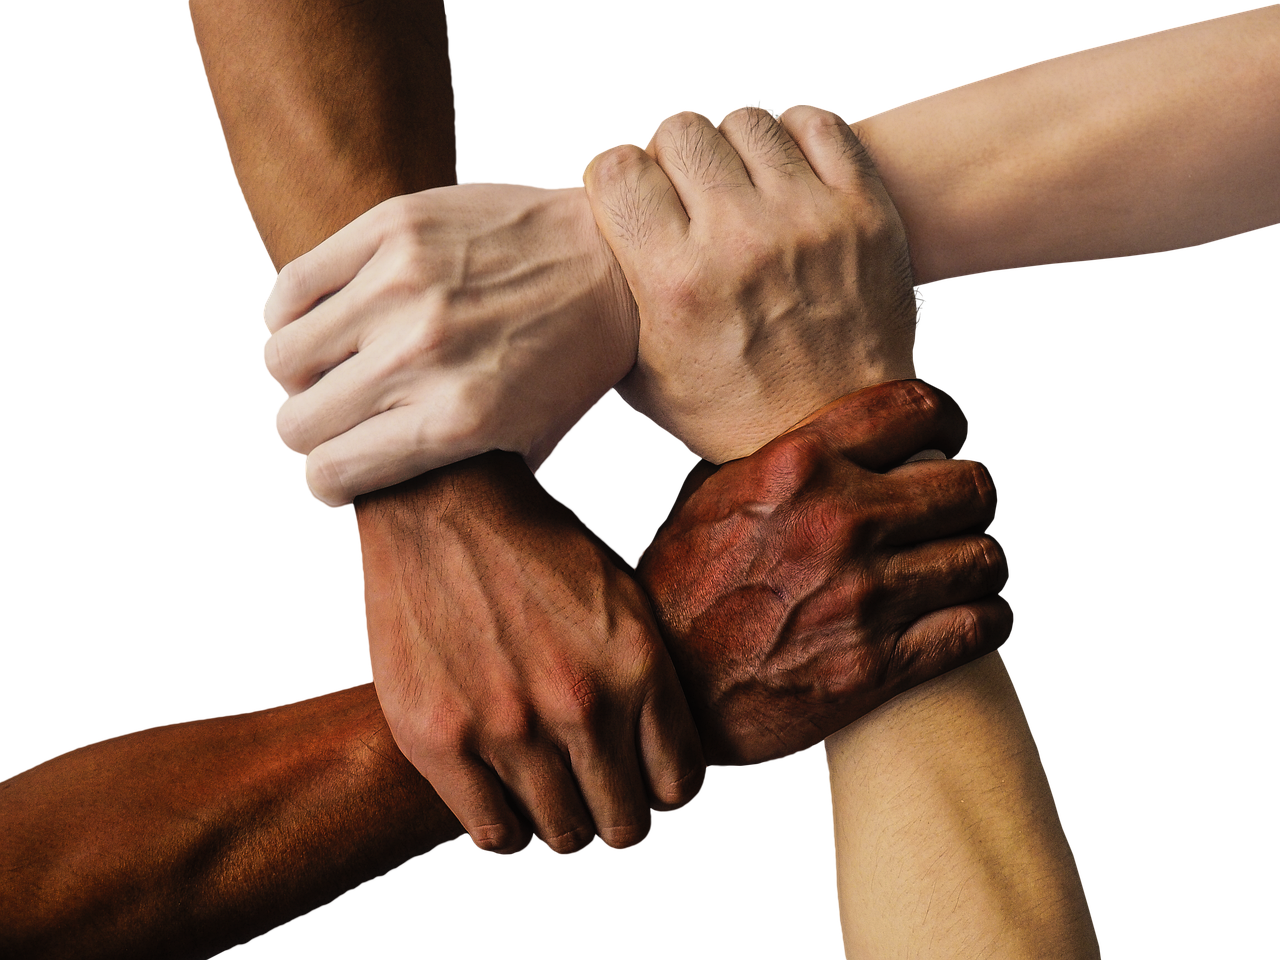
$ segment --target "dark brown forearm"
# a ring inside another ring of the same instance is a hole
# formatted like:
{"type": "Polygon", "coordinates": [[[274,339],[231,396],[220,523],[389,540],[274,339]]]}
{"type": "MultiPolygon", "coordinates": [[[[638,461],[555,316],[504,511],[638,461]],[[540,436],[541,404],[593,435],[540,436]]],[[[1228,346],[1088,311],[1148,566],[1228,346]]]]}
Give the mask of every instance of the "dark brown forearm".
{"type": "Polygon", "coordinates": [[[212,0],[191,0],[190,6],[198,43],[237,177],[264,242],[277,268],[309,249],[376,204],[391,197],[456,182],[452,92],[442,0],[212,0]]]}
{"type": "Polygon", "coordinates": [[[431,788],[395,747],[371,684],[259,713],[158,728],[92,745],[47,762],[0,785],[0,953],[7,957],[207,957],[256,936],[461,833],[461,828],[431,788]]]}
{"type": "MultiPolygon", "coordinates": [[[[342,892],[462,832],[432,789],[395,748],[371,685],[276,710],[153,730],[75,751],[0,784],[0,942],[4,956],[109,957],[207,957],[326,902],[342,892]]],[[[237,176],[272,259],[278,266],[304,252],[370,207],[392,196],[455,181],[452,102],[443,6],[430,0],[385,0],[355,4],[328,0],[191,0],[193,22],[237,176]]]]}

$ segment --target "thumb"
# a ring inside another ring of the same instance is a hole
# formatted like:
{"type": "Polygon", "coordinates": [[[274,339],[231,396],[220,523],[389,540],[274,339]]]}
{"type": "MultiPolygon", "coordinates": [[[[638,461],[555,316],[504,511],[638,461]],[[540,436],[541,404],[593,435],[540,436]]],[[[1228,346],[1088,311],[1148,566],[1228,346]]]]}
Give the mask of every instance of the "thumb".
{"type": "Polygon", "coordinates": [[[963,444],[967,431],[967,420],[955,401],[945,393],[920,380],[896,380],[874,385],[839,398],[808,417],[787,433],[814,432],[828,446],[865,469],[880,471],[896,467],[923,450],[937,450],[942,457],[954,456],[963,444]]]}

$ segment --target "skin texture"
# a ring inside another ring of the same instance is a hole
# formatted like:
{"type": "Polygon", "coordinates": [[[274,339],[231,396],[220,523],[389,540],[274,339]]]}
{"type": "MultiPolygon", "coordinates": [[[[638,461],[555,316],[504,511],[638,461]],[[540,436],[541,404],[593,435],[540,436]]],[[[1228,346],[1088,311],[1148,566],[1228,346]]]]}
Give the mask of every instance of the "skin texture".
{"type": "Polygon", "coordinates": [[[1008,960],[1090,960],[1101,956],[1084,893],[1028,724],[998,653],[914,688],[828,739],[841,919],[848,958],[978,957],[1008,960]]]}
{"type": "Polygon", "coordinates": [[[587,844],[596,832],[611,846],[626,847],[643,839],[650,825],[649,804],[671,808],[698,790],[703,770],[700,744],[671,661],[656,628],[647,599],[616,556],[534,480],[514,454],[495,452],[408,481],[415,507],[405,512],[397,488],[371,495],[361,503],[360,522],[374,675],[398,745],[433,784],[481,847],[509,853],[528,842],[527,821],[551,848],[568,852],[587,844]],[[504,783],[521,801],[508,802],[504,783]]]}
{"type": "Polygon", "coordinates": [[[1133,255],[1196,245],[1280,222],[1280,96],[1280,6],[1272,6],[1060,57],[902,106],[856,124],[907,227],[917,282],[1030,265],[1133,255]]]}
{"type": "MultiPolygon", "coordinates": [[[[273,710],[143,731],[75,751],[0,783],[0,952],[12,958],[207,957],[265,931],[463,832],[448,808],[396,747],[371,684],[273,710]]],[[[676,506],[669,524],[646,553],[657,610],[680,610],[687,592],[725,608],[722,625],[732,643],[687,680],[697,702],[715,702],[732,721],[719,723],[715,736],[727,763],[777,754],[772,726],[788,728],[793,750],[818,742],[823,730],[807,720],[814,706],[803,695],[777,698],[762,715],[756,685],[741,682],[771,650],[757,611],[728,601],[741,592],[741,571],[772,562],[780,538],[789,554],[815,554],[831,531],[809,522],[777,524],[777,516],[807,517],[816,510],[812,491],[785,476],[795,456],[822,462],[841,477],[823,496],[842,505],[865,493],[868,478],[850,468],[861,458],[868,472],[902,488],[903,497],[870,510],[881,524],[917,535],[967,516],[987,517],[991,499],[971,481],[976,465],[961,463],[917,464],[880,474],[875,470],[921,442],[954,447],[964,435],[964,418],[945,396],[919,382],[889,384],[845,398],[820,418],[749,460],[722,468],[676,506]],[[714,489],[717,504],[739,504],[738,535],[712,560],[688,568],[680,579],[659,576],[685,558],[685,547],[666,531],[706,526],[705,505],[714,489]],[[959,483],[896,483],[897,471],[928,467],[953,475],[959,483]],[[761,471],[775,479],[774,511],[761,511],[754,502],[761,471]]],[[[979,561],[976,535],[943,542],[945,558],[931,558],[941,583],[977,600],[1003,583],[1003,558],[995,568],[979,561]]],[[[787,662],[770,667],[769,679],[793,687],[829,670],[830,636],[812,629],[789,636],[787,662]]],[[[890,607],[927,612],[954,598],[918,581],[887,586],[890,607]]],[[[665,629],[679,662],[697,662],[704,638],[672,624],[665,629]]],[[[857,633],[862,614],[855,598],[827,589],[832,618],[857,633]]],[[[789,593],[810,589],[811,571],[802,564],[778,569],[774,584],[789,593]]],[[[829,706],[851,718],[866,708],[865,684],[854,683],[829,706]]],[[[865,661],[891,687],[922,664],[905,657],[891,666],[865,661]]],[[[873,567],[881,551],[854,538],[846,544],[853,570],[873,567]]],[[[917,635],[926,654],[949,637],[917,635]]],[[[828,550],[820,561],[824,569],[849,569],[828,550]]],[[[1007,636],[1007,617],[1002,632],[982,636],[983,648],[1007,636]]],[[[440,618],[460,614],[442,606],[440,618]]]]}
{"type": "MultiPolygon", "coordinates": [[[[956,89],[853,124],[902,218],[915,283],[1026,265],[1131,255],[1197,244],[1280,222],[1280,179],[1274,159],[1280,152],[1280,8],[1274,6],[1063,57],[956,89]]],[[[621,389],[637,409],[673,430],[699,452],[719,434],[691,435],[690,398],[674,395],[655,360],[669,356],[661,324],[639,329],[619,267],[601,256],[597,237],[556,229],[557,222],[581,223],[582,193],[549,192],[539,203],[512,199],[506,243],[540,251],[541,273],[508,271],[486,296],[455,271],[417,268],[410,290],[375,271],[349,300],[375,305],[357,321],[339,308],[299,320],[343,278],[300,259],[283,319],[341,329],[343,337],[395,347],[397,378],[430,374],[441,386],[390,391],[375,377],[384,367],[346,359],[342,398],[324,380],[308,388],[308,378],[346,358],[312,345],[316,338],[274,327],[290,360],[281,381],[295,395],[281,425],[291,444],[318,460],[309,470],[313,492],[327,502],[346,502],[376,482],[408,479],[415,464],[437,464],[483,446],[517,450],[537,465],[574,415],[598,399],[601,384],[581,371],[615,371],[620,357],[639,356],[642,362],[621,389]],[[496,416],[491,398],[523,390],[517,379],[499,387],[482,360],[499,340],[493,334],[468,340],[477,325],[491,330],[514,300],[537,325],[521,322],[515,372],[537,356],[540,382],[554,383],[555,409],[525,403],[516,415],[496,416]],[[581,308],[608,290],[617,294],[594,312],[581,308]],[[455,399],[483,398],[482,415],[455,399]],[[554,204],[554,217],[532,212],[554,204]]],[[[783,146],[773,169],[784,175],[743,190],[733,215],[768,213],[770,196],[808,200],[787,177],[786,139],[758,110],[727,117],[724,139],[747,154],[783,146]]],[[[378,242],[391,249],[426,243],[443,263],[457,263],[458,239],[420,225],[445,215],[454,199],[428,193],[403,201],[413,215],[392,219],[378,242]]],[[[852,352],[869,331],[862,321],[859,340],[843,340],[826,325],[806,332],[792,345],[820,359],[835,341],[858,375],[818,401],[887,376],[910,376],[909,354],[866,357],[852,352]],[[896,368],[878,377],[860,365],[882,366],[886,359],[896,368]]],[[[665,123],[650,148],[659,159],[688,136],[690,146],[718,144],[705,120],[682,114],[665,123]]],[[[754,417],[760,390],[719,390],[721,424],[737,424],[754,417]]],[[[354,263],[374,262],[367,229],[352,227],[329,246],[354,263]]],[[[685,171],[742,180],[741,171],[717,167],[724,149],[693,150],[685,171]]],[[[713,234],[690,238],[690,253],[714,242],[739,244],[750,255],[749,239],[713,234]]],[[[806,281],[784,261],[770,277],[775,284],[806,281]]],[[[490,216],[474,241],[481,250],[493,241],[490,216]]],[[[773,405],[791,395],[774,385],[773,405]]],[[[796,377],[796,397],[812,390],[796,377]]],[[[906,343],[901,327],[884,330],[906,343]]],[[[756,345],[762,370],[770,358],[756,345]]]]}
{"type": "Polygon", "coordinates": [[[282,271],[266,305],[268,369],[290,394],[277,417],[280,435],[291,448],[307,455],[307,484],[319,499],[333,505],[493,448],[520,453],[535,470],[578,418],[635,365],[635,311],[613,260],[578,192],[495,185],[463,185],[389,199],[282,271]]]}
{"type": "Polygon", "coordinates": [[[618,392],[705,458],[719,463],[745,455],[830,401],[863,385],[914,375],[911,358],[916,310],[903,228],[860,143],[842,120],[830,113],[801,106],[776,119],[763,110],[747,108],[729,115],[718,129],[698,114],[679,114],[660,125],[647,152],[623,146],[595,158],[584,177],[598,226],[616,255],[638,304],[641,328],[639,360],[618,392]]]}
{"type": "MultiPolygon", "coordinates": [[[[911,699],[907,707],[869,713],[851,739],[837,732],[830,753],[842,918],[848,956],[1074,958],[1098,955],[1084,893],[1028,729],[997,653],[930,683],[932,694],[911,699]],[[929,749],[912,745],[904,730],[932,731],[929,749]]],[[[964,584],[953,582],[936,594],[939,609],[891,643],[895,610],[877,591],[908,564],[907,553],[827,579],[815,560],[824,550],[793,553],[773,538],[759,560],[739,571],[740,590],[705,601],[695,588],[679,595],[679,606],[662,612],[681,640],[671,646],[682,678],[697,678],[746,636],[756,652],[751,673],[730,678],[736,706],[718,700],[716,683],[692,700],[709,756],[719,756],[718,730],[757,725],[760,743],[779,753],[842,728],[849,699],[882,704],[893,681],[857,689],[856,675],[873,675],[888,664],[927,668],[933,654],[959,643],[975,650],[993,623],[1000,636],[1009,628],[1008,608],[992,603],[965,604],[964,584]],[[803,672],[786,671],[793,637],[826,636],[828,656],[811,661],[803,672]],[[844,614],[852,608],[881,627],[871,644],[844,614]],[[773,711],[791,700],[809,705],[800,726],[773,711]],[[804,569],[799,593],[776,580],[780,571],[804,569]],[[728,614],[745,605],[758,612],[756,619],[734,624],[728,614]],[[921,645],[912,633],[925,624],[934,634],[921,645]]],[[[685,137],[673,153],[616,150],[588,170],[587,183],[594,210],[636,292],[641,314],[678,331],[683,304],[695,298],[683,285],[687,261],[674,254],[697,234],[698,221],[731,224],[741,191],[714,177],[691,182],[680,175],[695,166],[677,150],[695,141],[685,137]],[[618,211],[637,211],[624,230],[614,226],[618,211]],[[643,257],[628,241],[644,236],[643,257]]],[[[772,496],[781,485],[820,486],[834,473],[793,459],[780,485],[769,455],[808,428],[801,426],[747,460],[751,509],[768,515],[782,530],[793,524],[823,531],[816,542],[850,535],[875,554],[877,541],[891,547],[902,543],[892,527],[868,523],[887,477],[913,484],[937,482],[925,471],[948,469],[946,464],[909,463],[877,478],[856,497],[858,517],[841,517],[838,498],[822,497],[815,516],[773,507],[772,496]]],[[[823,181],[863,182],[865,159],[849,147],[847,128],[835,116],[805,109],[783,117],[783,126],[805,130],[798,140],[805,157],[791,159],[789,177],[806,162],[823,181]]],[[[736,540],[742,508],[715,498],[714,476],[690,496],[691,505],[706,492],[709,501],[691,514],[705,523],[682,537],[682,521],[669,522],[655,543],[672,534],[682,561],[694,564],[736,540]]],[[[713,288],[734,289],[755,277],[753,259],[736,256],[733,243],[712,245],[699,269],[713,288]]],[[[803,202],[780,206],[783,240],[808,225],[803,202]]],[[[903,262],[907,242],[900,232],[881,241],[890,248],[868,262],[903,262]]],[[[981,516],[953,517],[954,527],[932,527],[934,536],[985,525],[981,516]]],[[[988,552],[981,538],[963,545],[976,560],[988,552]]],[[[988,478],[969,472],[970,489],[991,489],[988,478]]],[[[934,543],[912,552],[925,569],[934,543]]],[[[821,317],[826,306],[820,297],[804,306],[821,317]]],[[[640,570],[663,568],[662,560],[644,557],[640,570]]],[[[750,352],[739,353],[749,383],[750,352]]]]}
{"type": "MultiPolygon", "coordinates": [[[[268,180],[272,177],[279,177],[273,181],[273,186],[286,195],[294,191],[293,197],[308,197],[306,188],[320,186],[319,197],[321,201],[328,202],[334,197],[332,192],[328,193],[324,191],[325,184],[303,183],[298,183],[297,179],[300,172],[304,177],[311,174],[311,170],[303,166],[289,171],[293,179],[287,175],[279,173],[279,163],[274,166],[263,163],[262,168],[268,176],[268,180]]],[[[408,184],[407,188],[399,189],[393,189],[393,191],[382,196],[375,196],[363,206],[358,206],[357,202],[360,198],[371,199],[359,188],[352,192],[357,195],[351,206],[352,214],[345,220],[338,218],[341,224],[351,220],[360,212],[379,202],[388,196],[393,196],[399,193],[405,193],[432,185],[429,183],[419,183],[415,184],[408,184]]],[[[316,58],[330,68],[325,75],[325,82],[332,86],[336,83],[340,88],[340,82],[334,81],[333,77],[340,76],[344,62],[342,56],[329,56],[329,58],[316,58]]],[[[343,147],[338,150],[330,150],[334,156],[345,156],[347,150],[358,154],[365,143],[370,142],[368,137],[365,141],[343,141],[337,137],[333,137],[334,142],[343,143],[343,147]]],[[[260,95],[261,91],[255,89],[255,84],[261,85],[265,71],[260,68],[256,78],[251,76],[252,82],[243,82],[244,95],[249,96],[260,95]]],[[[279,51],[270,51],[270,54],[256,57],[251,55],[246,58],[249,63],[279,63],[280,59],[279,51]]],[[[375,111],[379,123],[384,123],[386,129],[397,129],[397,125],[392,123],[393,117],[390,111],[375,111]]],[[[320,105],[326,102],[325,97],[314,97],[315,107],[309,112],[313,115],[323,115],[323,109],[320,105]]],[[[298,96],[297,87],[306,92],[307,84],[294,84],[297,88],[288,92],[289,99],[297,100],[298,96]]],[[[323,37],[308,36],[307,40],[311,50],[315,50],[317,40],[324,41],[323,37]]],[[[275,140],[274,151],[276,155],[288,155],[289,149],[280,150],[280,142],[275,140]]],[[[242,175],[242,179],[247,175],[241,172],[241,165],[236,159],[236,155],[232,152],[233,161],[237,166],[237,173],[242,175]]],[[[229,149],[234,139],[233,134],[227,131],[227,124],[224,123],[224,133],[227,133],[229,149]]],[[[252,49],[253,37],[240,38],[248,43],[248,49],[252,49]]],[[[369,90],[370,84],[365,83],[364,78],[361,78],[361,90],[369,90]]],[[[361,184],[362,180],[355,178],[349,178],[345,182],[361,184]]],[[[375,83],[371,85],[375,92],[368,96],[377,97],[376,89],[379,85],[375,83]]],[[[368,160],[366,166],[376,166],[376,160],[368,160]]],[[[219,99],[220,93],[214,88],[215,102],[219,99]]],[[[256,216],[256,223],[262,228],[261,218],[256,216]]],[[[263,136],[264,142],[271,142],[270,136],[263,136]]],[[[224,5],[224,9],[233,8],[234,4],[224,5]]],[[[306,58],[292,58],[300,63],[306,58]]],[[[257,33],[264,33],[259,27],[255,27],[257,33]]],[[[355,9],[357,13],[363,5],[357,5],[355,9]]],[[[318,22],[323,23],[325,18],[316,18],[318,22]]],[[[308,110],[302,110],[301,115],[307,115],[308,110]]],[[[351,173],[349,166],[343,173],[351,173]]],[[[338,206],[342,205],[342,198],[339,197],[338,206]]],[[[313,242],[319,242],[320,237],[316,237],[313,242]]],[[[252,176],[252,164],[248,174],[252,176]]],[[[334,31],[335,36],[339,35],[340,31],[334,31]]],[[[371,155],[379,151],[370,151],[371,155]]],[[[238,93],[232,93],[233,98],[238,93]]],[[[393,101],[393,96],[387,98],[393,101]]],[[[332,95],[333,90],[327,91],[332,95]]],[[[319,137],[322,142],[324,137],[319,137]]],[[[308,151],[313,147],[308,146],[308,151]]],[[[385,5],[383,9],[389,9],[385,5]]],[[[307,99],[304,95],[301,99],[307,99]]],[[[363,92],[361,96],[366,96],[363,92]]]]}
{"type": "MultiPolygon", "coordinates": [[[[563,512],[540,499],[539,540],[507,536],[508,520],[533,513],[521,496],[538,487],[524,463],[490,457],[458,469],[452,493],[473,482],[479,494],[464,499],[471,537],[450,540],[456,561],[478,570],[499,556],[527,573],[521,584],[530,609],[543,611],[534,634],[517,627],[499,597],[477,631],[460,637],[452,623],[441,647],[423,644],[420,610],[442,606],[477,611],[475,587],[456,578],[437,578],[433,595],[416,578],[422,569],[378,562],[385,557],[421,557],[422,538],[436,523],[432,512],[445,505],[457,515],[458,495],[440,501],[433,487],[408,485],[356,506],[366,567],[374,680],[398,740],[484,849],[509,851],[521,848],[536,828],[562,853],[577,849],[595,835],[597,814],[615,842],[634,842],[647,831],[649,802],[673,807],[693,797],[704,770],[687,710],[673,707],[682,697],[649,614],[588,547],[563,512]],[[487,732],[469,704],[483,701],[493,676],[532,713],[521,745],[530,765],[507,771],[499,791],[491,767],[461,744],[485,740],[487,732]],[[614,713],[578,712],[575,722],[536,713],[540,705],[559,704],[581,679],[579,654],[588,638],[597,644],[590,664],[622,696],[638,725],[646,703],[669,725],[656,735],[647,728],[620,729],[614,713]],[[458,752],[443,755],[436,739],[419,742],[428,713],[447,724],[458,752]],[[559,730],[556,743],[590,755],[588,768],[548,754],[543,727],[559,730]],[[548,670],[520,675],[521,689],[511,691],[513,650],[517,661],[550,663],[548,670]],[[459,698],[453,668],[464,656],[476,685],[459,698]],[[647,674],[635,671],[638,649],[655,665],[647,674]],[[636,742],[653,743],[635,768],[636,742]],[[562,806],[579,794],[582,804],[562,806]]],[[[192,0],[192,19],[237,176],[274,263],[284,264],[385,199],[453,181],[452,98],[442,6],[403,1],[350,5],[336,1],[268,3],[263,0],[192,0]]]]}
{"type": "Polygon", "coordinates": [[[652,597],[699,727],[708,763],[751,764],[805,749],[911,686],[995,649],[1010,633],[1013,614],[998,593],[1008,576],[1003,551],[984,531],[995,515],[995,487],[980,464],[939,459],[902,464],[921,449],[956,452],[964,438],[965,420],[949,397],[917,381],[899,381],[862,390],[856,407],[842,401],[748,457],[711,471],[707,464],[694,469],[673,511],[640,561],[637,573],[652,597]],[[687,571],[717,566],[715,580],[692,581],[687,571]],[[911,507],[927,489],[931,508],[926,515],[911,507]]]}

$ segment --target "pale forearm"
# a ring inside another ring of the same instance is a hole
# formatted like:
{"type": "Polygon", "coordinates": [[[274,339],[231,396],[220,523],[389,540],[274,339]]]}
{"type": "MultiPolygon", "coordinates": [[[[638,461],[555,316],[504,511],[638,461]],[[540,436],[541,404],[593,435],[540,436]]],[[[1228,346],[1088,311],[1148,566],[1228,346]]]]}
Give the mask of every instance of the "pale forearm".
{"type": "Polygon", "coordinates": [[[1083,960],[1099,954],[1084,894],[1033,739],[999,654],[993,654],[904,694],[826,741],[832,784],[841,917],[847,956],[877,960],[902,957],[983,958],[993,960],[1083,960]]]}
{"type": "Polygon", "coordinates": [[[1064,56],[906,105],[857,123],[909,233],[917,282],[1018,266],[1129,255],[1193,245],[1280,222],[1280,5],[1064,56]]]}
{"type": "Polygon", "coordinates": [[[7,957],[208,957],[334,899],[339,894],[462,832],[455,818],[394,745],[371,684],[264,712],[157,728],[93,745],[53,759],[0,785],[0,953],[7,957]]]}

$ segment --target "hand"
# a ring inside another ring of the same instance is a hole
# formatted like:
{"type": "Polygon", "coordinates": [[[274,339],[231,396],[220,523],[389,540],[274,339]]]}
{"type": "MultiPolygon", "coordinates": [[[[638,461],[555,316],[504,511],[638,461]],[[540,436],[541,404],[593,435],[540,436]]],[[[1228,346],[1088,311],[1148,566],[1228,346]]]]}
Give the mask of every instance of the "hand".
{"type": "Polygon", "coordinates": [[[293,450],[308,454],[307,479],[314,496],[333,505],[493,448],[517,452],[535,469],[570,427],[633,366],[638,332],[635,308],[615,259],[600,238],[581,190],[550,191],[518,186],[470,185],[430,190],[385,201],[282,270],[264,311],[272,335],[265,349],[268,369],[290,394],[277,417],[280,435],[293,450]]]}
{"type": "Polygon", "coordinates": [[[868,384],[912,375],[915,305],[909,254],[903,227],[861,144],[839,116],[809,107],[794,107],[776,121],[762,109],[743,109],[729,115],[718,130],[697,114],[680,114],[662,123],[646,152],[628,145],[597,156],[584,178],[597,224],[617,257],[640,309],[640,341],[637,367],[617,389],[632,404],[714,463],[747,455],[827,402],[868,384]]]}
{"type": "Polygon", "coordinates": [[[1012,612],[998,593],[1008,575],[999,543],[982,533],[995,515],[995,490],[985,469],[977,463],[943,460],[902,463],[925,448],[955,454],[964,440],[966,421],[950,397],[918,381],[897,381],[858,391],[749,457],[717,468],[705,463],[694,469],[671,514],[640,561],[637,574],[650,596],[702,737],[705,760],[716,764],[760,762],[805,749],[905,690],[999,647],[1011,632],[1012,612]]]}
{"type": "Polygon", "coordinates": [[[644,595],[616,559],[570,512],[546,493],[515,454],[490,452],[357,501],[365,569],[366,601],[374,681],[395,742],[482,848],[511,853],[529,842],[529,826],[556,851],[571,852],[598,834],[613,847],[638,843],[649,830],[649,807],[674,808],[696,795],[704,770],[698,735],[644,595]]]}

